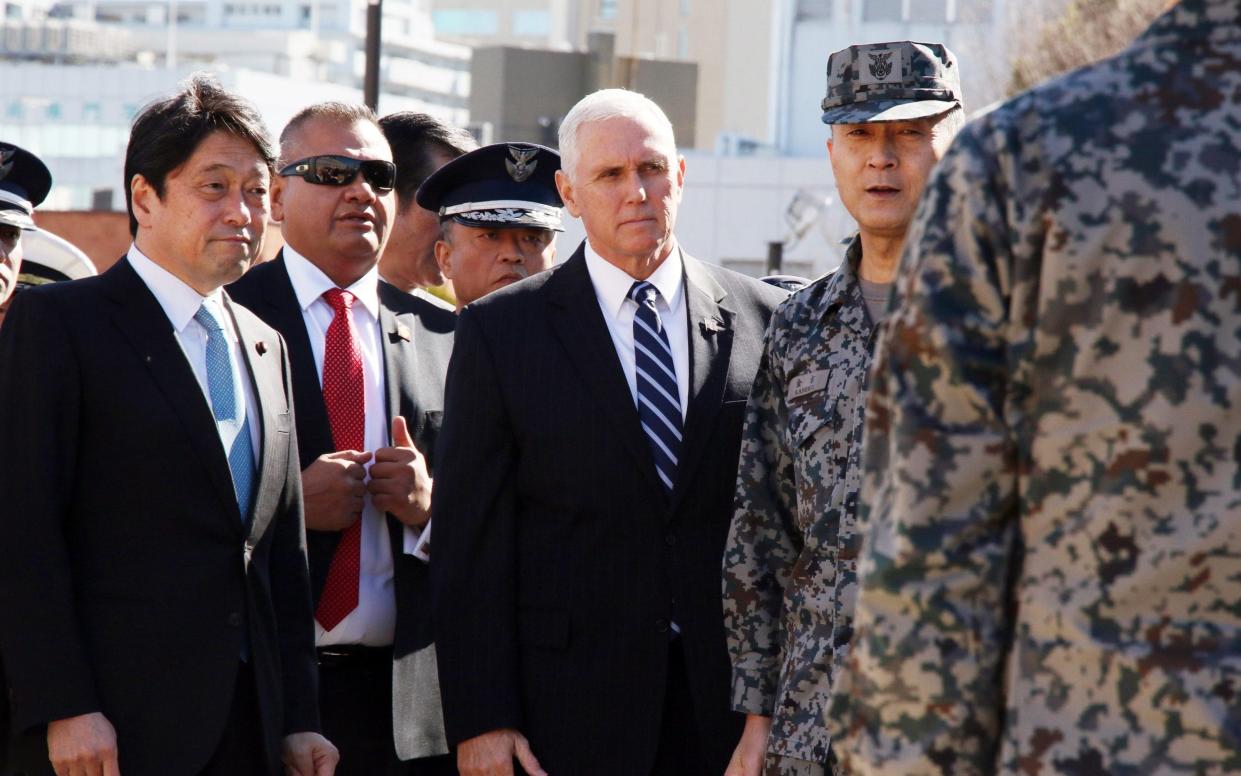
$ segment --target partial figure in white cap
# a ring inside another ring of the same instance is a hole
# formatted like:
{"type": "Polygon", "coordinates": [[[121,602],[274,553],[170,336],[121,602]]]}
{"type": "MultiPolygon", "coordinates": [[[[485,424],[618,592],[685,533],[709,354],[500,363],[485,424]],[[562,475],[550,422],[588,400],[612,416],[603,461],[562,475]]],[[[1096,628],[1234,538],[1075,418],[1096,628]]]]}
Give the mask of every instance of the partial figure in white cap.
{"type": "Polygon", "coordinates": [[[0,142],[0,324],[2,324],[9,300],[17,285],[23,257],[21,242],[22,232],[38,230],[33,218],[34,209],[44,201],[52,186],[52,176],[46,165],[35,155],[15,145],[0,142]]]}

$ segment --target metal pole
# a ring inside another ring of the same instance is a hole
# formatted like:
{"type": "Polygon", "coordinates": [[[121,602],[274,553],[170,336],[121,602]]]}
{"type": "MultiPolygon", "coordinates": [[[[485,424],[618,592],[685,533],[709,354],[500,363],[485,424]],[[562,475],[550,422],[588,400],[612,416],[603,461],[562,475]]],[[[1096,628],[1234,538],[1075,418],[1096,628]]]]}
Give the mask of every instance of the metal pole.
{"type": "Polygon", "coordinates": [[[382,0],[369,0],[367,9],[366,58],[364,80],[364,102],[373,110],[378,111],[380,59],[381,44],[382,0]]]}
{"type": "Polygon", "coordinates": [[[167,70],[175,70],[177,66],[177,19],[178,15],[177,0],[171,0],[169,4],[166,55],[166,60],[165,64],[167,70]]]}
{"type": "Polygon", "coordinates": [[[782,263],[784,244],[782,241],[773,241],[768,243],[766,270],[765,274],[770,275],[781,274],[782,270],[782,263]]]}

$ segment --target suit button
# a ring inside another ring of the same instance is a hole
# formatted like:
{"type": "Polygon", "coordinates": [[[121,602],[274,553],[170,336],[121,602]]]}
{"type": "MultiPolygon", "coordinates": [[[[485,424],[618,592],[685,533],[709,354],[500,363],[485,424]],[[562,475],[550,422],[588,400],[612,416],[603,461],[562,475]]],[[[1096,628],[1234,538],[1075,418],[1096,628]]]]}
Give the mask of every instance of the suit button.
{"type": "Polygon", "coordinates": [[[664,539],[667,546],[671,547],[677,545],[677,537],[673,534],[667,534],[664,539]]]}
{"type": "Polygon", "coordinates": [[[670,624],[669,620],[662,618],[656,620],[655,624],[658,632],[663,633],[667,633],[670,628],[670,624]]]}
{"type": "Polygon", "coordinates": [[[232,627],[240,627],[242,623],[242,617],[240,613],[236,612],[231,612],[227,618],[227,624],[232,627]]]}

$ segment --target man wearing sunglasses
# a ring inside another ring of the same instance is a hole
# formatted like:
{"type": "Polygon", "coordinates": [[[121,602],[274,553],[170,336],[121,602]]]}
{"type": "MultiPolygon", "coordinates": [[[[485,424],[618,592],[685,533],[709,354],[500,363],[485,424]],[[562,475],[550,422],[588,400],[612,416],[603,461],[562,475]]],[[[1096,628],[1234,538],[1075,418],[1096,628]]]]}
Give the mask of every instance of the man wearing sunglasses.
{"type": "Polygon", "coordinates": [[[279,257],[244,276],[229,292],[283,334],[289,344],[307,518],[309,558],[321,683],[320,701],[324,728],[341,749],[340,774],[452,774],[443,733],[427,596],[426,540],[430,535],[431,454],[443,404],[443,387],[455,320],[451,312],[380,281],[377,265],[390,234],[395,213],[395,173],[390,148],[371,110],[360,106],[323,102],[302,110],[281,134],[281,159],[272,192],[272,217],[281,222],[285,246],[279,257]]]}

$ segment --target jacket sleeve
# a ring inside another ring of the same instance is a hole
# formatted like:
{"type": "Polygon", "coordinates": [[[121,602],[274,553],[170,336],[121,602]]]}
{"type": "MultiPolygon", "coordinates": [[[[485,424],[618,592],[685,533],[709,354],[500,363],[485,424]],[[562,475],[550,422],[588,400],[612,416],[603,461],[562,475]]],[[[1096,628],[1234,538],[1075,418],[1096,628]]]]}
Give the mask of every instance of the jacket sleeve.
{"type": "Polygon", "coordinates": [[[765,336],[764,350],[748,403],[741,444],[733,516],[723,559],[724,621],[732,667],[731,708],[737,712],[771,716],[774,710],[784,637],[781,617],[785,589],[803,541],[795,525],[796,495],[792,452],[786,443],[787,412],[784,381],[779,368],[777,327],[781,318],[778,312],[765,336]]]}
{"type": "Polygon", "coordinates": [[[452,745],[492,730],[521,727],[514,584],[516,503],[512,478],[516,462],[516,446],[491,348],[475,310],[466,307],[458,321],[454,349],[447,374],[444,419],[438,443],[433,508],[436,519],[433,559],[431,565],[433,613],[445,724],[452,745]]]}
{"type": "Polygon", "coordinates": [[[979,142],[977,124],[966,128],[934,172],[907,238],[898,303],[876,353],[867,415],[862,510],[867,531],[859,571],[859,592],[852,649],[827,714],[835,750],[848,772],[858,774],[992,774],[1003,707],[1001,679],[1008,644],[1010,568],[1015,562],[1017,455],[1009,418],[1013,392],[1007,340],[1010,322],[1011,262],[1006,196],[993,151],[979,142]]]}
{"type": "MultiPolygon", "coordinates": [[[[306,537],[295,419],[290,417],[288,440],[288,468],[274,524],[271,578],[273,602],[275,606],[281,659],[284,712],[284,735],[300,732],[319,732],[318,676],[315,652],[314,617],[309,580],[306,537]]],[[[294,412],[291,371],[286,346],[281,336],[281,357],[287,406],[294,412]]]]}
{"type": "Polygon", "coordinates": [[[13,728],[19,732],[44,723],[100,710],[91,668],[80,633],[66,533],[75,481],[81,384],[78,360],[67,330],[72,320],[47,297],[36,290],[24,293],[13,301],[0,336],[0,492],[3,496],[0,518],[0,639],[13,705],[13,728]]]}

